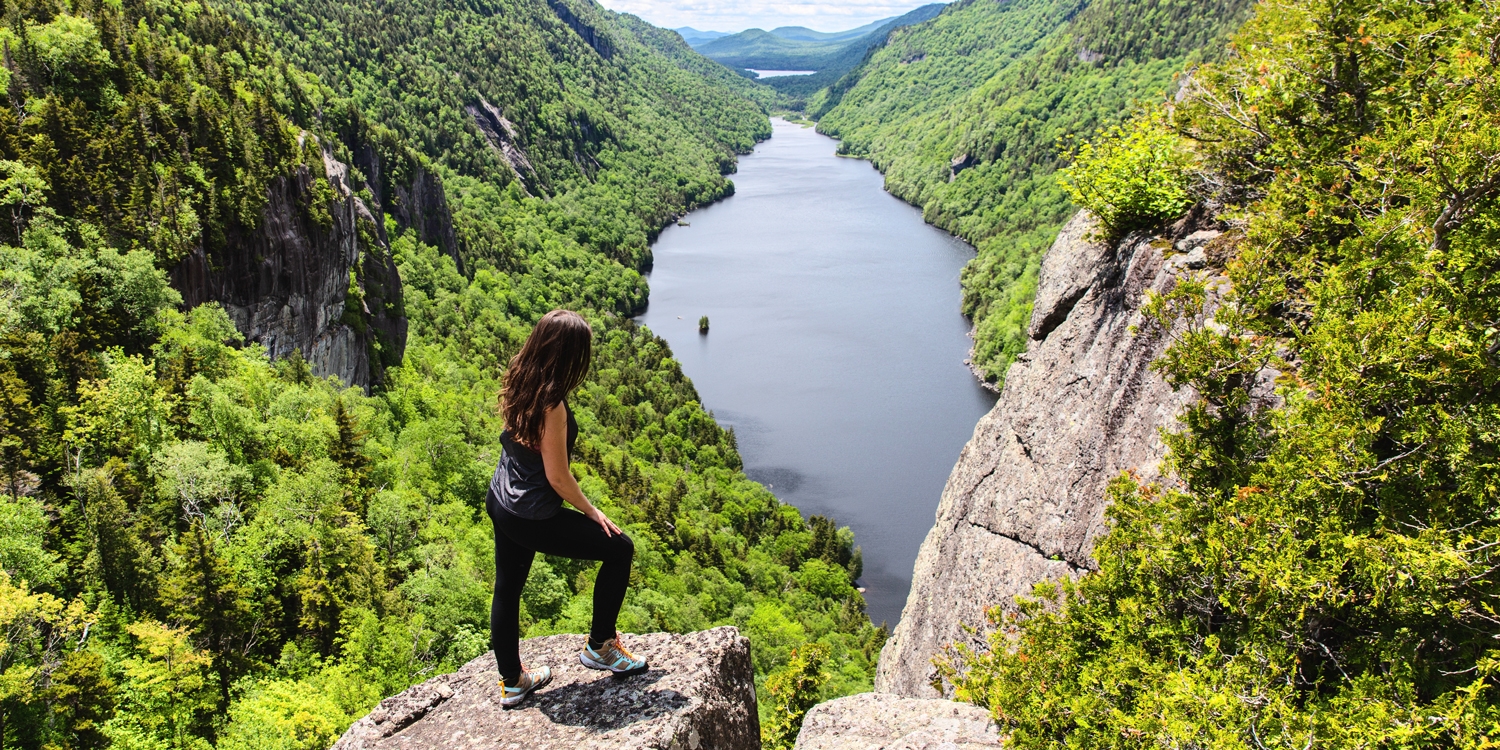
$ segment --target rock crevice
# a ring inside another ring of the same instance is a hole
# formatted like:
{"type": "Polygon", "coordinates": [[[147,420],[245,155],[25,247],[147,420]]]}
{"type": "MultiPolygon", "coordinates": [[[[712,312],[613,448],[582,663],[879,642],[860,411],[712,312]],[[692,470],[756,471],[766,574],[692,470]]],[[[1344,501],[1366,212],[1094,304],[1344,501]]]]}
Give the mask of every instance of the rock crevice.
{"type": "Polygon", "coordinates": [[[476,102],[467,106],[466,110],[491,147],[510,170],[528,196],[534,194],[545,195],[549,190],[539,177],[521,143],[518,130],[498,109],[481,96],[476,102]]]}

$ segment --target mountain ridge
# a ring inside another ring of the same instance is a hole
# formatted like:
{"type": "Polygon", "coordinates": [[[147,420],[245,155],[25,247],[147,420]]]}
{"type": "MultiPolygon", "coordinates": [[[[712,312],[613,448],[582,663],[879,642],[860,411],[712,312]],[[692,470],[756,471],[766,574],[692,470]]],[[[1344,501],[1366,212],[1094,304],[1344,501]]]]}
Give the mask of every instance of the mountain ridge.
{"type": "Polygon", "coordinates": [[[696,45],[695,49],[702,54],[730,67],[781,70],[816,70],[835,78],[853,68],[869,48],[882,42],[891,29],[923,21],[933,16],[943,7],[943,3],[931,3],[901,15],[842,32],[826,33],[800,27],[781,27],[768,31],[756,28],[721,37],[696,45]]]}
{"type": "Polygon", "coordinates": [[[964,270],[963,312],[976,322],[973,364],[980,378],[997,387],[1010,361],[1027,347],[1026,326],[1041,256],[1074,208],[1052,175],[1064,161],[1070,138],[1082,138],[1125,117],[1135,107],[1171,95],[1180,71],[1223,52],[1224,37],[1244,20],[1252,4],[1244,0],[1018,0],[1006,3],[956,2],[929,22],[896,30],[857,69],[803,101],[821,131],[840,139],[840,153],[869,159],[886,177],[886,186],[894,195],[922,208],[926,220],[975,244],[979,257],[964,270]]]}

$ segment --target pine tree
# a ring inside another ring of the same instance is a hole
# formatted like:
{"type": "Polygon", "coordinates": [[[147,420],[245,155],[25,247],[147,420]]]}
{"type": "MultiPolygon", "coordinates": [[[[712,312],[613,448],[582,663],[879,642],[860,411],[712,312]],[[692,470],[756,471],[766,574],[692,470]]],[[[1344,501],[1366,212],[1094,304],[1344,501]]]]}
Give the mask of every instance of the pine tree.
{"type": "Polygon", "coordinates": [[[92,650],[80,649],[68,654],[52,673],[43,698],[50,710],[47,720],[49,733],[53,738],[46,747],[61,750],[95,750],[108,747],[111,741],[102,731],[104,723],[115,713],[117,683],[107,675],[105,659],[92,650]]]}
{"type": "Polygon", "coordinates": [[[807,711],[819,702],[821,689],[829,677],[824,670],[830,652],[826,645],[814,642],[795,648],[787,665],[767,678],[766,690],[770,695],[770,718],[762,727],[762,743],[769,750],[790,750],[795,743],[807,711]]]}
{"type": "Polygon", "coordinates": [[[176,545],[172,568],[164,575],[160,598],[172,621],[187,627],[193,634],[195,643],[213,656],[213,666],[221,693],[221,708],[228,705],[230,687],[250,666],[249,656],[260,631],[249,592],[237,583],[234,569],[215,551],[213,538],[205,532],[202,523],[194,521],[176,545]]]}
{"type": "Polygon", "coordinates": [[[349,411],[343,398],[334,399],[333,419],[338,433],[329,450],[329,458],[342,468],[346,499],[346,509],[361,517],[366,513],[370,498],[374,491],[369,482],[370,461],[362,449],[367,435],[359,426],[354,415],[349,411]]]}
{"type": "Polygon", "coordinates": [[[136,515],[130,508],[116,486],[116,474],[122,465],[116,460],[101,468],[83,470],[71,480],[81,518],[85,536],[81,540],[87,547],[82,563],[92,579],[87,585],[98,585],[119,605],[143,612],[154,611],[158,560],[154,548],[142,535],[136,515]]]}

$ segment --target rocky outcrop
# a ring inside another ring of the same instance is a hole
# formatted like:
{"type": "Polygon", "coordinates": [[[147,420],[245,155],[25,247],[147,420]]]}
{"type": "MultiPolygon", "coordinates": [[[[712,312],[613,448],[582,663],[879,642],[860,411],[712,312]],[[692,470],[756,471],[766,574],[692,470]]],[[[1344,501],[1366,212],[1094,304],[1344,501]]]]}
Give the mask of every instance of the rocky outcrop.
{"type": "Polygon", "coordinates": [[[977,161],[971,154],[965,153],[954,157],[950,163],[950,174],[948,180],[950,183],[956,180],[959,173],[975,165],[977,161]]]}
{"type": "Polygon", "coordinates": [[[939,699],[915,699],[884,693],[864,693],[822,703],[810,710],[804,720],[794,750],[992,750],[1001,746],[998,730],[985,709],[976,706],[939,699]]]}
{"type": "Polygon", "coordinates": [[[493,653],[475,659],[453,674],[437,677],[381,702],[374,711],[354,724],[334,746],[334,750],[427,750],[451,747],[510,747],[570,749],[752,750],[760,747],[753,669],[748,642],[734,627],[723,627],[687,634],[662,633],[625,637],[628,647],[651,662],[650,672],[623,680],[582,667],[577,657],[584,635],[550,636],[523,641],[521,651],[524,665],[550,665],[554,681],[514,710],[502,710],[493,653]]]}
{"type": "Polygon", "coordinates": [[[442,183],[437,175],[423,167],[416,167],[410,181],[392,186],[393,198],[387,208],[399,226],[411,228],[416,231],[418,240],[438,248],[451,257],[462,267],[462,259],[458,240],[442,183]]]}
{"type": "Polygon", "coordinates": [[[358,139],[350,149],[357,174],[323,147],[322,165],[299,165],[292,174],[273,180],[256,228],[231,234],[214,249],[196,248],[172,270],[172,280],[189,308],[212,300],[221,303],[249,342],[261,344],[274,359],[299,351],[318,376],[335,375],[347,384],[367,387],[381,382],[385,368],[401,362],[407,331],[400,277],[385,237],[384,212],[389,210],[400,226],[415,229],[419,240],[437,245],[457,259],[458,247],[440,180],[419,164],[404,165],[405,181],[388,186],[377,147],[358,139]]]}
{"type": "MultiPolygon", "coordinates": [[[[382,210],[394,219],[398,227],[412,229],[419,241],[437,248],[454,259],[462,270],[462,255],[442,182],[420,159],[388,134],[379,139],[371,138],[372,133],[354,127],[353,132],[344,134],[343,138],[352,153],[352,164],[360,170],[370,194],[379,205],[368,206],[378,215],[382,210]]],[[[382,242],[386,241],[384,222],[378,222],[379,237],[382,242]]]]}
{"type": "Polygon", "coordinates": [[[1164,235],[1133,234],[1115,245],[1092,241],[1094,219],[1080,212],[1061,232],[1043,262],[1030,328],[1031,348],[1011,366],[997,404],[977,425],[945,487],[934,524],[920,550],[904,615],[881,653],[875,689],[915,697],[935,696],[931,660],[949,643],[981,639],[962,625],[984,626],[986,607],[1010,604],[1040,581],[1075,575],[1091,566],[1092,541],[1103,530],[1106,483],[1127,469],[1153,480],[1166,450],[1158,431],[1172,426],[1192,394],[1171,389],[1149,366],[1164,350],[1170,337],[1156,327],[1142,325],[1140,308],[1147,290],[1168,291],[1185,269],[1204,266],[1203,245],[1219,234],[1182,221],[1164,235]]]}
{"type": "Polygon", "coordinates": [[[518,130],[498,109],[481,96],[475,103],[466,106],[466,110],[495,153],[507,166],[528,195],[548,193],[547,187],[540,179],[521,143],[518,130]]]}
{"type": "Polygon", "coordinates": [[[610,37],[583,20],[562,0],[549,0],[549,5],[557,16],[572,29],[591,47],[603,58],[607,60],[613,58],[615,51],[615,46],[610,37]]]}

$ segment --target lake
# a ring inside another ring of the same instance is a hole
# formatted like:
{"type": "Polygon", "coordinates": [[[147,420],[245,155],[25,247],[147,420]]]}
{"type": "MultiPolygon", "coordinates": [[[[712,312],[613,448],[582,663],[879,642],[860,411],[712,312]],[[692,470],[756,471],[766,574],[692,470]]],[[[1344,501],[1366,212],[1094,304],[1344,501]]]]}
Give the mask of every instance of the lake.
{"type": "Polygon", "coordinates": [[[979,385],[964,363],[971,344],[968,321],[960,314],[959,271],[975,252],[965,243],[923,222],[920,211],[883,191],[881,175],[866,161],[835,157],[836,141],[807,128],[775,119],[773,137],[739,160],[735,195],[684,217],[689,226],[669,226],[655,243],[649,309],[638,320],[667,340],[708,408],[722,425],[735,428],[747,474],[807,515],[822,514],[852,528],[863,551],[865,595],[871,620],[895,625],[906,598],[916,554],[933,521],[944,484],[977,420],[993,405],[994,396],[979,385]],[[708,315],[710,332],[700,336],[697,321],[708,315]]]}

